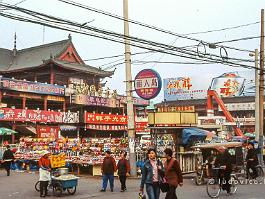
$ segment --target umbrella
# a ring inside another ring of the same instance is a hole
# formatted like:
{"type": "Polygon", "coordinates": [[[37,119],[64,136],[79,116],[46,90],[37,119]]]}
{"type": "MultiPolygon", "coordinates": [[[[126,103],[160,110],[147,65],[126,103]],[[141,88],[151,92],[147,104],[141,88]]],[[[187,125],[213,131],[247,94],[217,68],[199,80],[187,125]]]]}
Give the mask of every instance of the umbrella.
{"type": "Polygon", "coordinates": [[[255,137],[255,134],[251,133],[246,133],[244,134],[246,137],[253,138],[255,137]]]}
{"type": "MultiPolygon", "coordinates": [[[[2,127],[0,129],[0,136],[3,135],[1,136],[8,135],[16,134],[17,132],[11,129],[6,128],[2,127]]],[[[2,140],[2,147],[3,145],[3,138],[2,140]]]]}
{"type": "Polygon", "coordinates": [[[10,135],[18,133],[17,132],[13,130],[6,128],[2,127],[1,129],[0,127],[0,135],[10,135]]]}

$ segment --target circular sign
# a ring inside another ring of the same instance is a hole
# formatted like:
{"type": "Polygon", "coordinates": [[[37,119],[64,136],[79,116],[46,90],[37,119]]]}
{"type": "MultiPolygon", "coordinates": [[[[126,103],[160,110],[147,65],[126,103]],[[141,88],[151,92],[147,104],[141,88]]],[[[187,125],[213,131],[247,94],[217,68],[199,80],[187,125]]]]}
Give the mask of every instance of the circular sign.
{"type": "Polygon", "coordinates": [[[134,83],[135,89],[138,96],[146,100],[152,99],[156,97],[159,93],[161,89],[162,83],[162,81],[160,75],[155,71],[151,69],[145,69],[141,71],[136,75],[134,83]]]}

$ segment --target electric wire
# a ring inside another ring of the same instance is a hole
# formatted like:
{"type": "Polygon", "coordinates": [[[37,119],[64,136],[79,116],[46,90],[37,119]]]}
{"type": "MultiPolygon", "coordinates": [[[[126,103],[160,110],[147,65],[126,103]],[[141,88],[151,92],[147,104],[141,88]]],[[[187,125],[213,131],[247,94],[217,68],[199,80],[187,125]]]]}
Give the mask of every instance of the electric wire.
{"type": "MultiPolygon", "coordinates": [[[[138,25],[151,29],[168,34],[185,39],[187,39],[192,40],[197,42],[201,42],[202,40],[190,37],[187,35],[198,34],[196,33],[180,34],[167,30],[151,25],[147,24],[134,20],[129,19],[127,20],[123,17],[115,14],[98,9],[85,5],[69,0],[58,0],[58,1],[84,9],[89,10],[93,12],[101,14],[118,19],[124,21],[128,21],[130,23],[138,25]]],[[[237,26],[233,27],[220,29],[220,31],[242,27],[243,27],[259,23],[261,22],[252,22],[254,23],[250,23],[237,26]]],[[[242,50],[250,52],[254,52],[249,50],[244,49],[240,49],[242,52],[242,50]]],[[[219,30],[213,30],[211,31],[205,31],[205,33],[208,32],[212,32],[217,31],[219,30]]],[[[236,48],[230,48],[230,49],[239,50],[236,48]]],[[[209,43],[211,42],[202,41],[205,43],[209,43]]],[[[230,47],[227,46],[222,46],[228,48],[230,47]]]]}
{"type": "MultiPolygon", "coordinates": [[[[73,26],[80,27],[79,23],[68,21],[70,20],[65,20],[48,15],[47,15],[33,11],[32,10],[33,14],[26,9],[23,9],[15,7],[15,10],[16,9],[27,14],[29,14],[32,16],[36,16],[36,14],[42,15],[39,19],[45,20],[41,17],[45,16],[46,17],[53,20],[47,20],[51,23],[57,23],[57,26],[56,26],[52,24],[48,24],[42,21],[37,21],[30,18],[23,18],[23,17],[5,13],[1,13],[2,16],[8,17],[12,19],[24,21],[39,24],[45,25],[49,25],[50,27],[57,28],[65,30],[69,30],[69,27],[58,27],[58,24],[62,25],[61,21],[66,23],[65,24],[73,26]]],[[[168,50],[166,51],[162,51],[162,52],[166,52],[169,54],[175,55],[186,58],[201,60],[200,58],[190,57],[190,55],[192,56],[196,56],[193,51],[188,52],[187,50],[183,51],[183,50],[173,46],[174,47],[163,44],[160,44],[156,42],[149,41],[133,37],[130,37],[131,41],[136,42],[140,42],[141,44],[150,45],[158,47],[163,48],[162,50],[168,50]],[[170,50],[171,51],[173,50],[183,54],[176,54],[171,52],[167,52],[170,50]]],[[[85,26],[86,29],[107,35],[109,36],[116,37],[124,39],[124,35],[118,34],[113,32],[109,32],[104,30],[100,30],[94,27],[91,27],[85,26]]],[[[215,63],[222,63],[222,60],[217,60],[209,59],[209,57],[205,58],[204,57],[203,61],[209,61],[215,63]]],[[[71,30],[78,33],[85,34],[92,36],[96,36],[80,31],[76,31],[78,30],[72,28],[71,30]]],[[[147,49],[157,51],[161,53],[161,49],[154,49],[149,47],[145,47],[144,48],[147,49]]],[[[108,38],[108,40],[115,41],[115,42],[124,43],[124,41],[118,41],[113,39],[115,38],[108,38]]],[[[239,64],[236,65],[248,68],[252,68],[250,66],[239,64]]],[[[228,65],[231,64],[236,64],[226,61],[224,64],[228,65]]],[[[135,44],[132,44],[137,47],[141,47],[142,49],[143,47],[135,44]]],[[[103,37],[98,35],[95,37],[103,38],[105,37],[103,37]]],[[[206,54],[208,55],[217,57],[216,56],[216,55],[206,54]]],[[[7,7],[14,7],[14,6],[7,5],[7,7]]]]}

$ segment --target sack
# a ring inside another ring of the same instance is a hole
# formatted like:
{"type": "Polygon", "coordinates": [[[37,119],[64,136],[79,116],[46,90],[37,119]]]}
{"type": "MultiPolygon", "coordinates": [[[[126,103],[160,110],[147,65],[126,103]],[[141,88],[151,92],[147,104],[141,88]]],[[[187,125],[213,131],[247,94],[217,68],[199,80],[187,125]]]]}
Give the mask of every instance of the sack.
{"type": "Polygon", "coordinates": [[[169,191],[169,184],[165,181],[161,182],[159,182],[159,186],[160,190],[164,193],[169,191]]]}
{"type": "Polygon", "coordinates": [[[146,199],[146,197],[144,193],[139,193],[139,195],[138,199],[146,199]]]}

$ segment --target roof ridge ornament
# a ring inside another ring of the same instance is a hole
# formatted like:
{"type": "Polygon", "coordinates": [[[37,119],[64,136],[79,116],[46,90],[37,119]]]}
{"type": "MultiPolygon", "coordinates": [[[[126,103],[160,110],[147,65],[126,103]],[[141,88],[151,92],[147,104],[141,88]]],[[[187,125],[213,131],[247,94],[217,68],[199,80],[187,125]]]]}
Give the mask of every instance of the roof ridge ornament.
{"type": "Polygon", "coordinates": [[[13,56],[16,57],[17,53],[16,43],[17,35],[16,37],[16,33],[15,31],[14,38],[14,43],[13,56]]]}
{"type": "Polygon", "coordinates": [[[72,37],[70,33],[69,32],[68,38],[71,42],[72,41],[72,37]]]}

